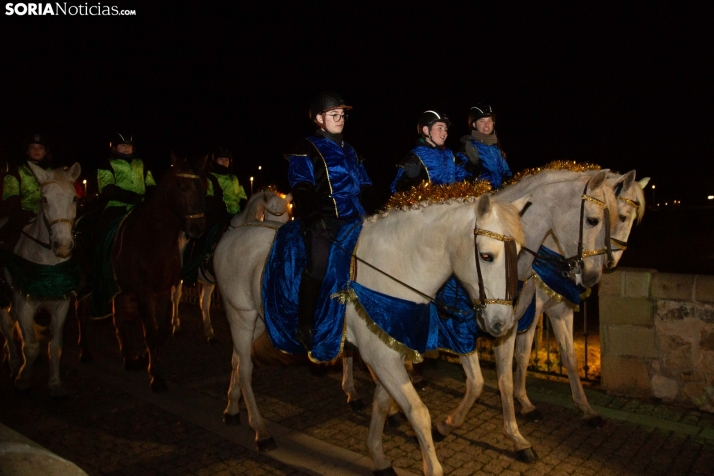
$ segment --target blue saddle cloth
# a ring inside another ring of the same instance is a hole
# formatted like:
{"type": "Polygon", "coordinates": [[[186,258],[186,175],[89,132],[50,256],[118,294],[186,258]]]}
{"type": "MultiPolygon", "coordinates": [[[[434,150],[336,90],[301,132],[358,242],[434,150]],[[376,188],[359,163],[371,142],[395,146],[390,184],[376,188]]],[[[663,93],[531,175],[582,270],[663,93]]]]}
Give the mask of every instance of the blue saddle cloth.
{"type": "Polygon", "coordinates": [[[542,283],[554,293],[560,296],[571,308],[578,309],[581,299],[581,294],[586,293],[587,289],[578,285],[568,276],[564,276],[563,273],[568,271],[567,265],[561,263],[564,257],[558,253],[544,246],[540,246],[532,265],[533,270],[542,283]]]}

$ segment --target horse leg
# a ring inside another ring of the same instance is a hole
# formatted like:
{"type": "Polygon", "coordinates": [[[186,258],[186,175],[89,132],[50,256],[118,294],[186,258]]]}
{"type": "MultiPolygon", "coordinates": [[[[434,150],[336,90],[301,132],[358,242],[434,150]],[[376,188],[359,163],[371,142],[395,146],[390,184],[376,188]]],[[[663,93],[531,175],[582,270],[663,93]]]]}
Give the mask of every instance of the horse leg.
{"type": "Polygon", "coordinates": [[[22,365],[23,360],[18,351],[15,341],[15,331],[17,324],[10,314],[10,308],[0,308],[0,329],[5,339],[5,344],[3,350],[3,356],[7,359],[11,373],[11,378],[14,378],[18,373],[22,365]]]}
{"type": "Polygon", "coordinates": [[[78,343],[80,350],[80,362],[85,363],[90,363],[93,359],[92,353],[89,348],[89,344],[87,336],[87,331],[89,323],[88,317],[89,301],[87,297],[83,299],[76,299],[74,303],[74,308],[75,316],[78,326],[78,343]]]}
{"type": "Polygon", "coordinates": [[[270,435],[259,411],[252,388],[252,377],[253,365],[251,357],[251,350],[257,329],[258,312],[254,310],[247,310],[239,311],[226,302],[226,313],[230,327],[234,348],[232,360],[233,368],[233,374],[228,394],[228,404],[224,413],[224,418],[233,419],[238,413],[238,404],[239,400],[235,386],[239,385],[245,402],[248,415],[248,423],[255,432],[256,445],[259,451],[268,451],[276,447],[274,440],[270,435]]]}
{"type": "Polygon", "coordinates": [[[218,341],[215,337],[210,318],[210,308],[212,295],[215,285],[207,283],[201,283],[201,291],[199,296],[205,335],[209,343],[215,343],[218,341]]]}
{"type": "Polygon", "coordinates": [[[153,392],[163,392],[168,390],[165,380],[161,375],[160,366],[159,351],[170,335],[170,314],[171,310],[170,303],[170,292],[153,295],[145,292],[138,294],[139,307],[146,345],[148,349],[149,359],[148,371],[150,378],[150,385],[153,392]]]}
{"type": "MultiPolygon", "coordinates": [[[[518,401],[520,405],[520,413],[528,419],[532,421],[537,421],[543,418],[541,414],[531,402],[528,397],[526,391],[526,385],[527,369],[530,359],[533,342],[537,328],[537,317],[532,325],[525,333],[517,334],[515,341],[515,349],[516,371],[514,382],[514,396],[518,401]]],[[[536,307],[536,316],[539,316],[540,306],[536,307]]]]}
{"type": "Polygon", "coordinates": [[[133,306],[131,302],[131,296],[127,294],[119,294],[114,299],[114,304],[113,321],[115,328],[115,332],[119,346],[119,350],[123,360],[123,366],[126,371],[140,371],[144,369],[145,365],[140,356],[132,353],[129,346],[130,342],[129,338],[130,326],[134,323],[130,317],[133,310],[133,306]]]}
{"type": "Polygon", "coordinates": [[[445,419],[437,422],[432,436],[438,441],[441,440],[455,429],[463,425],[466,417],[476,400],[481,395],[484,384],[484,380],[481,371],[477,353],[475,352],[469,355],[461,355],[460,359],[466,375],[466,392],[464,397],[458,407],[453,411],[447,415],[445,419]]]}
{"type": "Polygon", "coordinates": [[[52,398],[62,398],[67,397],[68,393],[61,380],[60,373],[60,363],[62,354],[63,342],[63,332],[65,322],[69,308],[69,300],[65,299],[54,303],[51,310],[52,319],[50,324],[52,337],[49,345],[50,367],[49,386],[52,398]]]}
{"type": "Polygon", "coordinates": [[[24,364],[21,367],[15,380],[15,387],[20,390],[24,391],[30,389],[34,362],[39,354],[39,344],[36,338],[34,330],[34,317],[36,310],[36,306],[20,297],[16,296],[14,300],[15,305],[15,309],[22,333],[22,339],[23,343],[22,347],[24,360],[24,364]]]}
{"type": "Polygon", "coordinates": [[[376,385],[373,403],[372,414],[367,441],[367,449],[374,462],[375,474],[381,471],[387,474],[392,468],[391,460],[384,454],[383,447],[382,437],[384,430],[384,426],[392,400],[388,392],[373,373],[376,385]]]}
{"type": "Polygon", "coordinates": [[[499,387],[502,403],[504,419],[504,428],[506,433],[509,437],[514,442],[517,458],[522,461],[527,462],[533,462],[537,460],[537,456],[530,443],[520,434],[516,420],[515,414],[513,394],[513,384],[512,367],[514,352],[515,337],[517,333],[515,328],[512,328],[506,336],[497,338],[494,344],[494,349],[496,360],[499,387]]]}
{"type": "Polygon", "coordinates": [[[354,384],[353,366],[354,350],[345,348],[343,355],[343,366],[342,388],[347,396],[347,402],[353,411],[361,411],[364,407],[364,403],[361,399],[356,391],[354,384]]]}
{"type": "Polygon", "coordinates": [[[577,363],[575,355],[573,337],[573,311],[564,304],[560,303],[547,312],[556,340],[558,341],[561,353],[561,359],[567,371],[572,393],[573,402],[583,413],[583,417],[591,426],[602,427],[602,418],[590,407],[585,394],[578,374],[577,363]]]}
{"type": "Polygon", "coordinates": [[[181,333],[181,325],[179,313],[179,309],[180,301],[182,294],[182,282],[179,282],[178,284],[172,287],[171,297],[172,303],[172,332],[175,337],[181,333]]]}

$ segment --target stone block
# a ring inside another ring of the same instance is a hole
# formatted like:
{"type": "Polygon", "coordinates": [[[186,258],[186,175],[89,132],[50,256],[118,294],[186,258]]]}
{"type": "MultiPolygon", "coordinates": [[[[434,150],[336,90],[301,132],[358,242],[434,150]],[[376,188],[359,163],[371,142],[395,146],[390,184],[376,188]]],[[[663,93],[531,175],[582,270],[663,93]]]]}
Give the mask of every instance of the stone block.
{"type": "Polygon", "coordinates": [[[632,270],[623,272],[624,282],[624,295],[627,297],[646,298],[650,296],[650,290],[652,274],[648,271],[632,270]]]}
{"type": "Polygon", "coordinates": [[[714,351],[707,351],[701,350],[699,357],[699,366],[698,371],[706,381],[714,383],[714,351]]]}
{"type": "Polygon", "coordinates": [[[607,342],[606,347],[608,355],[615,356],[628,356],[644,358],[657,358],[659,354],[657,348],[655,341],[655,331],[653,327],[631,326],[610,326],[607,328],[606,335],[607,342]]]}
{"type": "Polygon", "coordinates": [[[659,348],[661,353],[664,370],[674,375],[683,371],[691,371],[693,368],[693,363],[692,344],[681,337],[677,335],[659,335],[658,340],[659,348]]]}
{"type": "Polygon", "coordinates": [[[659,375],[655,375],[652,379],[651,383],[652,391],[655,397],[660,398],[664,400],[671,401],[675,400],[679,391],[679,383],[675,380],[659,375]]]}
{"type": "Polygon", "coordinates": [[[694,275],[688,274],[658,273],[653,276],[651,290],[653,298],[674,300],[691,301],[693,295],[694,275]]]}
{"type": "Polygon", "coordinates": [[[714,303],[714,276],[708,275],[696,275],[695,294],[695,300],[701,302],[714,303]]]}
{"type": "Polygon", "coordinates": [[[607,272],[603,272],[601,280],[598,285],[598,292],[599,296],[621,296],[622,292],[621,280],[623,275],[623,271],[617,270],[618,271],[607,272]]]}
{"type": "Polygon", "coordinates": [[[602,366],[601,371],[602,388],[608,392],[645,397],[651,396],[650,380],[648,372],[648,364],[644,362],[632,358],[603,355],[601,362],[602,366]]]}
{"type": "Polygon", "coordinates": [[[700,338],[700,349],[704,351],[714,351],[714,328],[710,326],[707,326],[701,329],[700,338]]]}
{"type": "Polygon", "coordinates": [[[599,300],[599,315],[601,324],[616,325],[626,325],[651,326],[654,324],[653,309],[653,304],[648,298],[631,298],[611,296],[604,296],[600,293],[599,300]]]}
{"type": "Polygon", "coordinates": [[[712,398],[712,393],[714,393],[714,388],[708,385],[704,382],[693,382],[685,385],[683,389],[683,393],[686,398],[699,409],[711,412],[714,411],[714,402],[712,398]]]}

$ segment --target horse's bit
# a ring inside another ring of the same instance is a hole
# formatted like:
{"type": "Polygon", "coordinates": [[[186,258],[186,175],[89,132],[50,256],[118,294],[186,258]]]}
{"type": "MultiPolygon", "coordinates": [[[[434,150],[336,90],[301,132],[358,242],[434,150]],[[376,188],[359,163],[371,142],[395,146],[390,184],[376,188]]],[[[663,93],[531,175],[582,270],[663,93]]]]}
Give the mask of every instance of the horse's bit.
{"type": "MultiPolygon", "coordinates": [[[[23,234],[34,242],[46,249],[51,251],[52,235],[53,237],[52,228],[53,225],[59,223],[65,223],[70,224],[71,228],[71,232],[73,232],[75,224],[75,219],[70,219],[64,218],[56,219],[50,222],[44,213],[42,213],[43,223],[45,224],[48,234],[48,243],[45,243],[34,237],[22,230],[22,234],[23,234]]],[[[41,184],[41,188],[47,185],[58,183],[57,181],[51,180],[53,181],[48,181],[41,184]]]]}
{"type": "MultiPolygon", "coordinates": [[[[176,173],[177,177],[193,179],[197,179],[199,180],[202,178],[198,175],[185,173],[176,173]]],[[[192,219],[201,218],[205,216],[205,213],[199,213],[197,214],[193,214],[185,215],[184,218],[187,219],[192,219]]]]}

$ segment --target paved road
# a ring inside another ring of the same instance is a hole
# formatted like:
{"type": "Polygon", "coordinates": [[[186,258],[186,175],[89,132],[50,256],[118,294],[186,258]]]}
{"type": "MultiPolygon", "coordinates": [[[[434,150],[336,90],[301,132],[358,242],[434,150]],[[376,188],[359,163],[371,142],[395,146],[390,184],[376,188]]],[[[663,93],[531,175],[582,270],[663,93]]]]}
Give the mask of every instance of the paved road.
{"type": "MultiPolygon", "coordinates": [[[[63,402],[52,402],[46,387],[47,360],[40,358],[32,388],[26,395],[13,391],[5,367],[0,372],[0,421],[81,467],[89,474],[252,475],[371,474],[364,445],[369,423],[369,408],[363,413],[351,412],[339,387],[341,374],[337,368],[322,377],[312,376],[305,367],[258,367],[254,374],[254,386],[264,418],[271,420],[279,449],[262,455],[253,449],[253,434],[247,426],[227,427],[220,421],[229,380],[231,347],[225,317],[217,312],[213,323],[221,342],[211,346],[202,338],[200,316],[196,306],[183,304],[184,334],[169,341],[163,355],[170,392],[154,395],[149,391],[147,374],[123,372],[110,320],[92,324],[92,343],[98,354],[94,364],[79,365],[75,344],[76,326],[68,321],[62,374],[73,395],[63,402]]],[[[532,442],[541,459],[531,466],[515,460],[511,444],[502,431],[500,399],[492,383],[488,385],[463,427],[437,445],[437,452],[447,474],[461,475],[480,474],[714,474],[714,415],[648,402],[609,396],[589,389],[590,399],[607,419],[604,429],[591,429],[581,423],[569,400],[567,384],[539,381],[531,382],[532,396],[546,417],[539,423],[520,421],[522,434],[532,442]]],[[[445,414],[460,401],[463,385],[460,367],[431,361],[424,373],[432,383],[421,395],[435,419],[445,414]]],[[[408,423],[385,431],[385,448],[401,474],[420,474],[420,452],[408,423]]],[[[367,372],[359,367],[356,371],[357,386],[368,401],[373,389],[367,372]]],[[[493,372],[485,371],[487,379],[494,380],[493,372]]]]}

